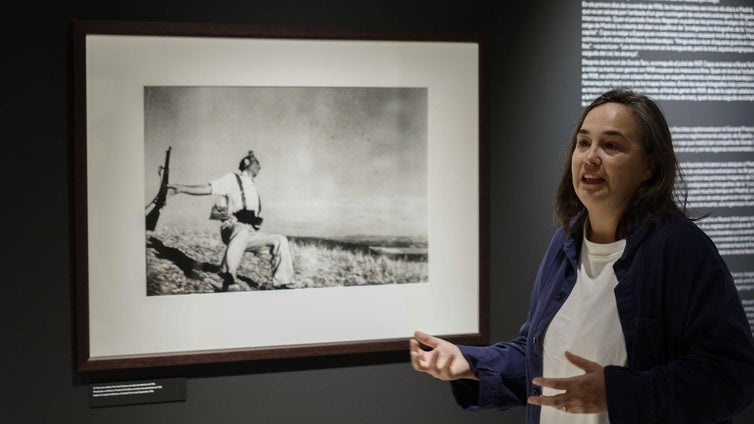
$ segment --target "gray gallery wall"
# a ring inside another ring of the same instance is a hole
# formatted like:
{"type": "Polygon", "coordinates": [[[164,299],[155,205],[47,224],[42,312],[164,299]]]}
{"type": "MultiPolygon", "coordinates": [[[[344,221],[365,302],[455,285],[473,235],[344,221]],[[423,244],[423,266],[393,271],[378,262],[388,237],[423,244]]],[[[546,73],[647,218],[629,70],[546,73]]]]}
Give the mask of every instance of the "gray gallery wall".
{"type": "MultiPolygon", "coordinates": [[[[530,285],[553,230],[552,203],[564,143],[579,112],[579,2],[515,1],[484,7],[482,1],[246,0],[2,1],[2,70],[3,174],[4,270],[0,312],[5,336],[0,353],[0,422],[9,423],[348,423],[423,422],[442,423],[522,423],[524,410],[467,414],[455,407],[447,385],[411,371],[406,353],[266,362],[117,374],[112,379],[152,378],[187,375],[188,397],[187,402],[94,409],[88,407],[88,381],[75,373],[72,226],[72,125],[71,20],[78,19],[207,22],[323,27],[422,29],[468,29],[482,31],[487,37],[490,162],[491,338],[513,338],[526,314],[530,285]]],[[[754,422],[752,407],[737,422],[754,422]]]]}

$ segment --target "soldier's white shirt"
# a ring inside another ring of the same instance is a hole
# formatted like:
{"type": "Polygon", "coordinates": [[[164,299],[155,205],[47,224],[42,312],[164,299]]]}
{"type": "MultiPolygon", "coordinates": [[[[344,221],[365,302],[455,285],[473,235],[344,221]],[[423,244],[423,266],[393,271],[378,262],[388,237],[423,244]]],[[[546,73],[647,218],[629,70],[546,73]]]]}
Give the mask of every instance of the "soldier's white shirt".
{"type": "Polygon", "coordinates": [[[234,213],[242,209],[244,209],[242,195],[236,176],[240,177],[243,188],[246,201],[246,210],[254,211],[259,215],[259,194],[256,186],[251,176],[244,171],[239,173],[228,173],[210,183],[211,193],[213,195],[225,196],[227,199],[230,213],[234,213]]]}

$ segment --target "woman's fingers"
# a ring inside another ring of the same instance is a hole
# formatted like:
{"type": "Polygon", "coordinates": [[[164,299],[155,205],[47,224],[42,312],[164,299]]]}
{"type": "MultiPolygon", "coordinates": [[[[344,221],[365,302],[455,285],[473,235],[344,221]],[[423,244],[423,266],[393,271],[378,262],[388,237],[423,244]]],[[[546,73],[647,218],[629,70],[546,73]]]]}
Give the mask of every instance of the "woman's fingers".
{"type": "Polygon", "coordinates": [[[414,338],[409,341],[410,352],[412,365],[415,370],[427,373],[436,378],[443,380],[453,380],[461,378],[475,378],[468,363],[457,346],[447,341],[419,331],[417,331],[414,338]],[[431,348],[426,351],[423,347],[431,348]]]}

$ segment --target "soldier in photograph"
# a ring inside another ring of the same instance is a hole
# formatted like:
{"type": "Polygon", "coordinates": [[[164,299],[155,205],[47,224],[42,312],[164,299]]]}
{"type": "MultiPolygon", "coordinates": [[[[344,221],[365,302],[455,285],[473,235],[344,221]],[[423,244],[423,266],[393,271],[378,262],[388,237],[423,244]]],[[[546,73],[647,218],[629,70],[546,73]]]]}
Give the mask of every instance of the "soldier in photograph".
{"type": "Polygon", "coordinates": [[[287,238],[283,235],[260,232],[262,221],[260,215],[262,207],[260,195],[254,180],[261,168],[259,161],[253,152],[249,151],[240,161],[237,172],[228,173],[207,184],[194,185],[170,184],[168,188],[170,196],[181,193],[197,196],[214,195],[219,196],[220,202],[214,206],[210,218],[221,221],[220,234],[226,248],[220,267],[220,272],[223,279],[223,289],[228,290],[239,290],[237,271],[244,252],[249,251],[259,254],[268,253],[271,257],[270,262],[272,270],[272,284],[277,288],[291,287],[293,282],[293,266],[287,238]]]}

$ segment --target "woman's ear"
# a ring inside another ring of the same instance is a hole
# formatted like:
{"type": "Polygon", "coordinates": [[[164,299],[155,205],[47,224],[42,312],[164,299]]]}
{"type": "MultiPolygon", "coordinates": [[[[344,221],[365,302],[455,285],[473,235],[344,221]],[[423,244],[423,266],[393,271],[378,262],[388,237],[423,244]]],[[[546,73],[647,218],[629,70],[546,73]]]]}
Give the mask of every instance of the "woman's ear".
{"type": "Polygon", "coordinates": [[[644,175],[643,181],[647,181],[651,179],[653,177],[655,166],[655,161],[653,156],[647,156],[646,161],[646,167],[644,175]]]}

